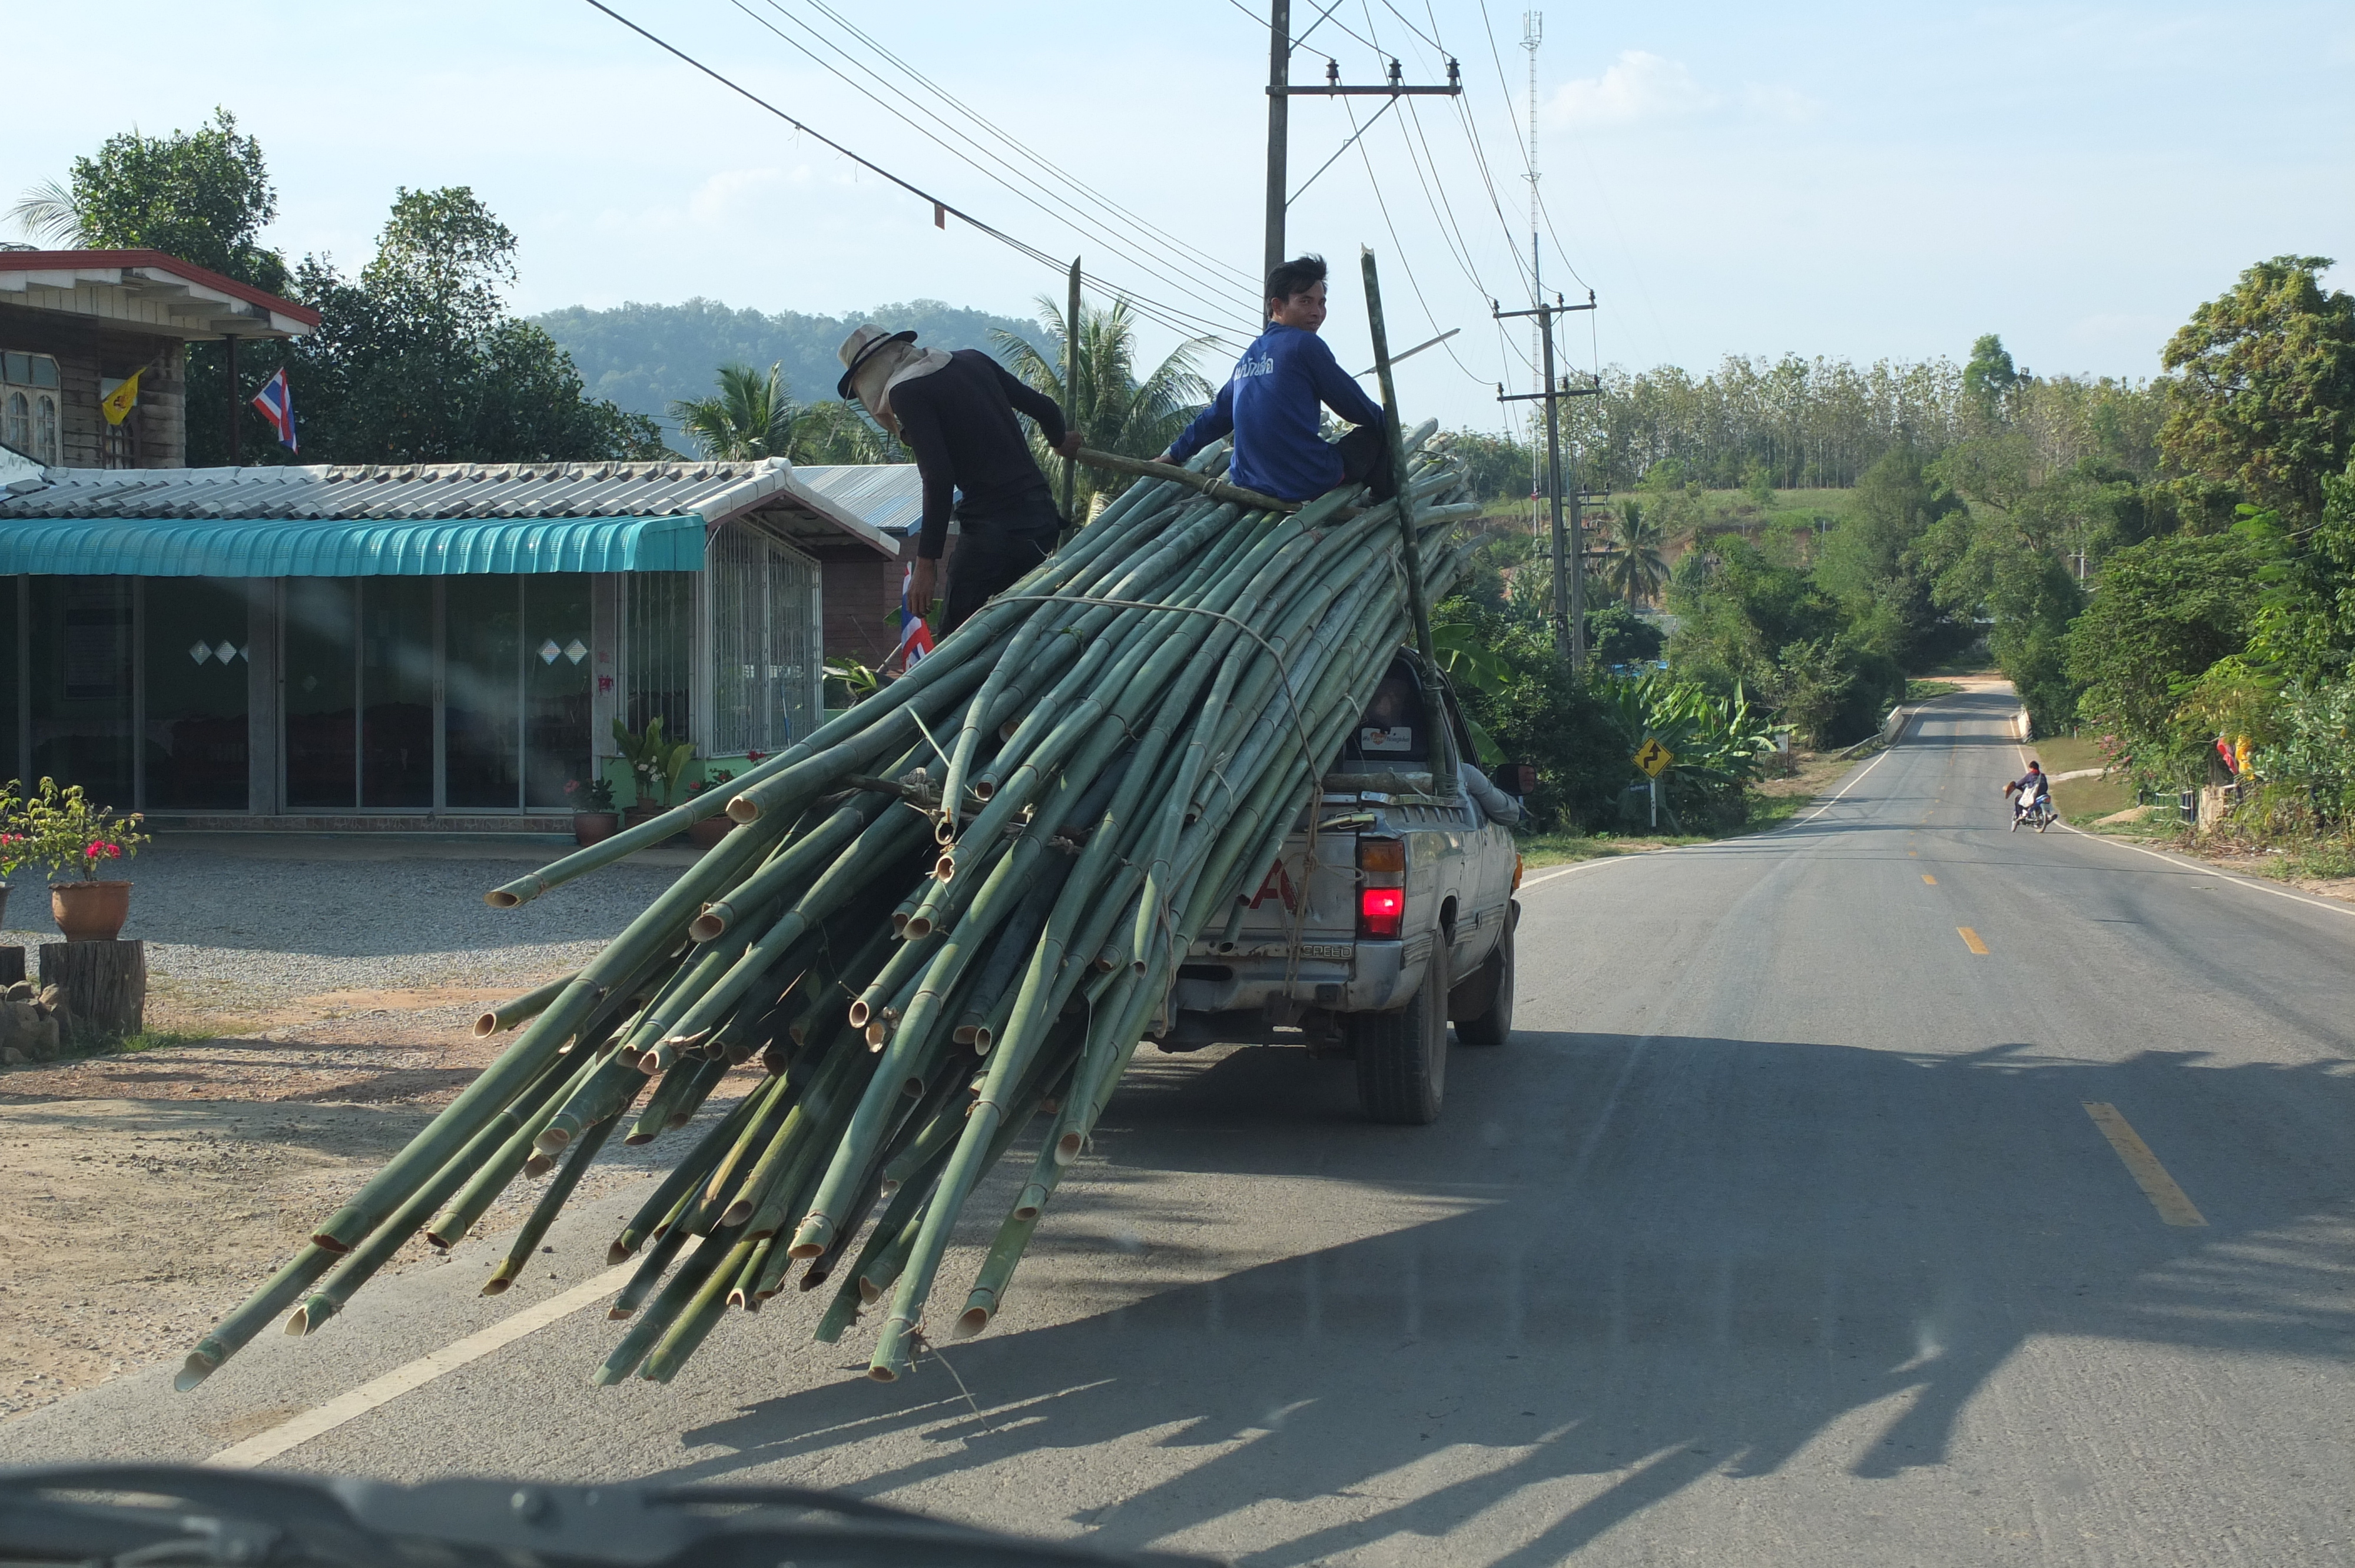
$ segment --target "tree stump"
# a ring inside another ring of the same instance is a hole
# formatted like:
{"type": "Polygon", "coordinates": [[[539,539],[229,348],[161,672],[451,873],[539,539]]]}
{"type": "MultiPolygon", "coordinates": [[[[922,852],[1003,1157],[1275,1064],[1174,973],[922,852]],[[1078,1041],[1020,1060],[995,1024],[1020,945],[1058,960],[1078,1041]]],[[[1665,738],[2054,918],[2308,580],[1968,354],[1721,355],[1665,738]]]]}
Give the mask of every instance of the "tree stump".
{"type": "Polygon", "coordinates": [[[120,940],[44,944],[38,952],[42,993],[55,987],[57,1005],[68,1033],[79,1043],[137,1033],[144,1028],[144,1007],[147,978],[142,940],[120,940]]]}
{"type": "Polygon", "coordinates": [[[0,987],[27,979],[25,949],[19,946],[0,946],[0,987]]]}

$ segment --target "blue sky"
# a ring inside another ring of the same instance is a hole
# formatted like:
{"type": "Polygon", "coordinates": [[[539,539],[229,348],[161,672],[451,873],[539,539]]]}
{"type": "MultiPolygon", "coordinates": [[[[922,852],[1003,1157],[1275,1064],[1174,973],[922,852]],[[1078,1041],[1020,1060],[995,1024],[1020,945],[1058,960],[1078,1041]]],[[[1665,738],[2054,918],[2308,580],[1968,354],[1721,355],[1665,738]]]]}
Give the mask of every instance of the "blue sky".
{"type": "MultiPolygon", "coordinates": [[[[1994,330],[2033,369],[2148,376],[2168,333],[2250,261],[2286,250],[2347,258],[2336,282],[2355,289],[2355,10],[2337,5],[2122,6],[1550,6],[1538,60],[1547,282],[1593,285],[1604,308],[1568,329],[1567,362],[1707,368],[1725,353],[1962,358],[1976,334],[1994,330]]],[[[359,264],[396,185],[473,185],[523,238],[518,309],[709,296],[740,306],[837,313],[912,296],[1019,313],[1060,277],[855,167],[657,51],[579,0],[314,5],[126,0],[111,10],[99,48],[105,69],[14,71],[0,195],[55,175],[114,129],[191,126],[222,102],[264,142],[282,199],[275,242],[359,264]]],[[[1028,148],[1188,247],[1131,236],[1125,258],[1100,221],[1084,233],[970,166],[762,28],[822,21],[809,0],[608,0],[623,12],[861,154],[1046,251],[1240,333],[1261,248],[1266,30],[1228,0],[836,5],[900,58],[1028,148]]],[[[1409,410],[1493,428],[1495,381],[1528,382],[1526,331],[1499,334],[1486,299],[1527,302],[1522,14],[1477,0],[1346,0],[1295,58],[1295,81],[1321,80],[1328,49],[1349,82],[1378,77],[1377,43],[1420,80],[1443,69],[1424,34],[1460,58],[1487,174],[1455,106],[1432,99],[1388,117],[1297,199],[1290,236],[1340,264],[1330,336],[1350,369],[1368,362],[1354,258],[1361,242],[1380,253],[1395,343],[1460,326],[1463,335],[1401,371],[1409,410]]],[[[1293,106],[1295,185],[1350,134],[1344,104],[1310,98],[1293,106]]]]}

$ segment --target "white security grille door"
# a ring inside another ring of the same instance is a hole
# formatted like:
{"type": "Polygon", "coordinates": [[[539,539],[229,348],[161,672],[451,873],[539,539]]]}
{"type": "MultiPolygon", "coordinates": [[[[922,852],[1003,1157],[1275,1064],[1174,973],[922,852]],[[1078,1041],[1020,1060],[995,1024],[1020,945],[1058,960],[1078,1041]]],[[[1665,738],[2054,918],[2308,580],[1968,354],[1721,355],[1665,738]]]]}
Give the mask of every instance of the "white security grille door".
{"type": "Polygon", "coordinates": [[[816,562],[739,520],[724,525],[711,543],[706,569],[713,612],[715,705],[711,750],[718,756],[781,748],[815,727],[815,716],[814,688],[820,657],[817,615],[818,571],[816,562]]]}

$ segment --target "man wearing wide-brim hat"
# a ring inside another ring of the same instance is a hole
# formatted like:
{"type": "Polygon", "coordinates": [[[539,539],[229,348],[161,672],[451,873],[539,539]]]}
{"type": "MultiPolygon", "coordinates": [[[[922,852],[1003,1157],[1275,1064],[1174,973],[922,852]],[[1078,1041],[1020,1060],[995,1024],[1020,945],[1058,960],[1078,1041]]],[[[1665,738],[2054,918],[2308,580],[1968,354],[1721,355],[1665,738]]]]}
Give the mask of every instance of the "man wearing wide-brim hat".
{"type": "Polygon", "coordinates": [[[975,350],[917,349],[914,331],[893,333],[863,323],[841,345],[840,397],[856,399],[914,455],[922,482],[922,516],[909,600],[920,609],[932,602],[954,505],[962,534],[940,625],[943,636],[1046,558],[1054,547],[1061,519],[1016,416],[1018,410],[1037,421],[1050,445],[1070,458],[1081,446],[1054,401],[1017,379],[988,355],[975,350]]]}

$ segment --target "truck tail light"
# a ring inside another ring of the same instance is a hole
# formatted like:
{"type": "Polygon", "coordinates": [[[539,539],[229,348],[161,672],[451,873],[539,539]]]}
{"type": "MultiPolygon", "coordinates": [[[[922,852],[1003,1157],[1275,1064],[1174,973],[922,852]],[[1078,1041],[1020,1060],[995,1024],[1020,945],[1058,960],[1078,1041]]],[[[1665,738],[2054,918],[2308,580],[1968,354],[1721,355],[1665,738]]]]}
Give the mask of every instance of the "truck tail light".
{"type": "Polygon", "coordinates": [[[1357,865],[1363,875],[1360,881],[1369,885],[1402,885],[1406,867],[1405,845],[1402,840],[1360,837],[1357,844],[1357,865]]]}
{"type": "Polygon", "coordinates": [[[1397,939],[1401,933],[1405,895],[1403,888],[1369,886],[1359,889],[1357,932],[1358,938],[1369,939],[1397,939]]]}

